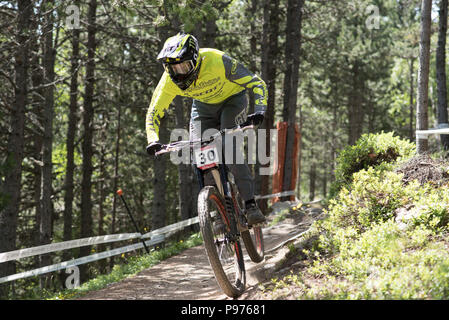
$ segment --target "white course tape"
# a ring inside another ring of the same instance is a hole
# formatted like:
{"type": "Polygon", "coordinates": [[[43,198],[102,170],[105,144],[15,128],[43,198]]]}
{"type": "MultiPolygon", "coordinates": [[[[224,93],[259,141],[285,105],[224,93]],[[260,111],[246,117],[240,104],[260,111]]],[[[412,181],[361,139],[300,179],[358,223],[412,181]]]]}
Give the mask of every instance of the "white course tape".
{"type": "Polygon", "coordinates": [[[114,242],[133,239],[140,238],[141,234],[139,233],[125,233],[123,234],[117,234],[85,238],[56,243],[18,250],[2,253],[0,253],[0,263],[13,260],[18,260],[27,257],[58,251],[85,246],[106,243],[114,242]]]}
{"type": "MultiPolygon", "coordinates": [[[[107,258],[113,256],[143,248],[143,243],[140,242],[135,244],[126,246],[103,252],[80,258],[67,261],[36,269],[0,278],[0,283],[2,283],[43,274],[56,271],[83,264],[107,258]]],[[[162,235],[160,236],[145,242],[146,246],[151,246],[165,241],[165,236],[162,235]]]]}
{"type": "MultiPolygon", "coordinates": [[[[90,245],[127,240],[138,238],[144,239],[151,238],[151,240],[144,241],[146,245],[149,246],[164,242],[166,237],[173,233],[199,221],[198,217],[194,217],[180,222],[157,229],[142,235],[139,233],[118,234],[87,238],[80,239],[40,246],[3,253],[0,253],[0,263],[12,260],[16,260],[27,257],[58,251],[90,245]]],[[[107,258],[116,255],[142,248],[144,243],[140,242],[135,244],[103,252],[80,258],[71,260],[32,270],[0,278],[0,283],[7,282],[51,272],[107,258]]]]}
{"type": "Polygon", "coordinates": [[[449,134],[449,128],[435,128],[437,129],[421,130],[416,130],[416,134],[417,138],[422,139],[428,139],[428,135],[435,134],[449,134]]]}
{"type": "Polygon", "coordinates": [[[198,216],[192,218],[181,221],[152,231],[145,234],[140,237],[143,239],[150,238],[156,235],[165,234],[180,230],[188,226],[199,222],[198,216]]]}
{"type": "Polygon", "coordinates": [[[288,196],[291,195],[295,195],[295,190],[289,190],[291,191],[286,191],[274,194],[266,195],[262,196],[256,195],[255,198],[256,200],[263,199],[278,197],[288,196]]]}

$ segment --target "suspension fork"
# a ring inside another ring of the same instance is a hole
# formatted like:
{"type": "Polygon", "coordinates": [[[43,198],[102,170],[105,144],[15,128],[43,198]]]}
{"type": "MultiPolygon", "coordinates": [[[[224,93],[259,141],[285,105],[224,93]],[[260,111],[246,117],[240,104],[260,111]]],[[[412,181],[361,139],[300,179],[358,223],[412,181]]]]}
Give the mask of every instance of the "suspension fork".
{"type": "Polygon", "coordinates": [[[229,218],[231,222],[231,240],[237,240],[240,235],[237,227],[238,223],[236,220],[236,215],[231,192],[230,187],[228,182],[228,178],[227,167],[223,164],[219,164],[219,171],[224,193],[224,197],[226,206],[226,211],[229,218]]]}
{"type": "Polygon", "coordinates": [[[227,217],[231,223],[230,224],[231,231],[228,235],[231,241],[238,240],[239,235],[240,235],[238,230],[234,205],[233,203],[231,191],[230,192],[227,176],[227,167],[223,164],[219,164],[218,168],[214,168],[206,170],[200,170],[195,165],[195,169],[200,188],[201,189],[205,186],[204,177],[207,172],[217,170],[214,172],[218,171],[219,175],[213,174],[213,177],[217,186],[225,201],[225,208],[227,217]]]}
{"type": "Polygon", "coordinates": [[[195,171],[199,185],[199,189],[201,190],[205,186],[204,181],[204,174],[202,170],[198,169],[199,168],[195,165],[194,164],[195,171]]]}

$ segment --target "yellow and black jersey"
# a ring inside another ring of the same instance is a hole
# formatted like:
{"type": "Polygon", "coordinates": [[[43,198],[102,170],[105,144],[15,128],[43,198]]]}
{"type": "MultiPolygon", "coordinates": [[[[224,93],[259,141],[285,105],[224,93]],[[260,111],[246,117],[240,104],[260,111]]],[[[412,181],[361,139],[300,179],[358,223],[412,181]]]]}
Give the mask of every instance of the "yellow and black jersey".
{"type": "Polygon", "coordinates": [[[267,90],[266,85],[262,79],[249,71],[241,64],[221,51],[215,49],[203,48],[199,50],[199,57],[201,64],[197,80],[185,90],[181,90],[171,79],[167,72],[164,72],[154,92],[146,117],[146,131],[148,143],[150,143],[158,140],[158,136],[160,120],[164,115],[170,104],[176,96],[189,97],[207,104],[217,104],[223,102],[228,98],[246,89],[253,90],[255,97],[255,112],[265,112],[267,104],[267,90]]]}

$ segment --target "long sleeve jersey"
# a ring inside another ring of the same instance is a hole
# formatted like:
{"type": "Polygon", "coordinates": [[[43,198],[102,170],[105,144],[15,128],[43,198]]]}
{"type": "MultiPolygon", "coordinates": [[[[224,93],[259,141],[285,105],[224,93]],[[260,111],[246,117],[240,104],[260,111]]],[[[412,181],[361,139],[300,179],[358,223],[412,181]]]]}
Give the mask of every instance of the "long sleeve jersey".
{"type": "Polygon", "coordinates": [[[267,105],[267,90],[265,82],[258,76],[250,72],[240,63],[223,52],[215,49],[201,48],[199,51],[199,59],[201,59],[201,64],[197,80],[186,90],[182,90],[174,84],[167,72],[164,72],[153,94],[151,102],[146,115],[146,131],[148,143],[150,143],[158,140],[160,120],[164,115],[170,104],[176,96],[180,96],[189,97],[207,104],[217,104],[222,102],[231,96],[236,94],[246,89],[252,90],[255,97],[255,112],[265,112],[267,105]]]}

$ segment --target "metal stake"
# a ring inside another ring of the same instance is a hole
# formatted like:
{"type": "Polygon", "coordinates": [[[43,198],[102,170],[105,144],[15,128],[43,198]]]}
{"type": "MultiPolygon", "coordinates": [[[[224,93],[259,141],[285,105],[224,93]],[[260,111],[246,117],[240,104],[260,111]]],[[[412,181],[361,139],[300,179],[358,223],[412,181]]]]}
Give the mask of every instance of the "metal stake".
{"type": "MultiPolygon", "coordinates": [[[[120,197],[122,200],[129,215],[134,226],[136,230],[136,232],[141,234],[135,221],[124,198],[122,189],[118,189],[117,193],[120,197]]],[[[141,240],[145,249],[147,253],[150,253],[148,248],[144,240],[141,237],[141,240]]]]}

